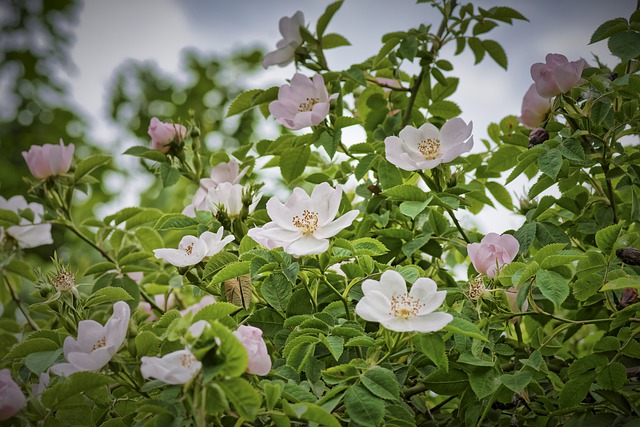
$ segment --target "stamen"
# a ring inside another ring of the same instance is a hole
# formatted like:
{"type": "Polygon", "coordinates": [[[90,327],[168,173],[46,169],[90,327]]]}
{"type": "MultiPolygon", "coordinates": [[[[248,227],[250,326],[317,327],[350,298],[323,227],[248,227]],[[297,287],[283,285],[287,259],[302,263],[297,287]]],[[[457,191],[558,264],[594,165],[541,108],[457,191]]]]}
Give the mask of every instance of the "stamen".
{"type": "Polygon", "coordinates": [[[185,250],[185,252],[188,254],[186,255],[191,255],[193,250],[193,244],[190,244],[185,250]]]}
{"type": "Polygon", "coordinates": [[[299,106],[298,111],[301,112],[307,112],[312,111],[313,107],[321,100],[318,98],[311,98],[307,97],[305,102],[300,103],[299,106]]]}
{"type": "Polygon", "coordinates": [[[478,275],[469,284],[469,288],[468,295],[470,299],[476,300],[480,299],[485,292],[486,288],[482,276],[478,275]]]}
{"type": "Polygon", "coordinates": [[[408,319],[413,318],[417,316],[420,309],[425,304],[421,304],[418,299],[411,296],[406,293],[398,295],[394,295],[391,299],[391,310],[390,314],[396,317],[404,319],[408,319]]]}
{"type": "Polygon", "coordinates": [[[92,351],[94,351],[98,349],[106,346],[106,337],[101,337],[97,342],[97,343],[92,346],[92,351]]]}
{"type": "Polygon", "coordinates": [[[75,284],[75,274],[65,270],[67,269],[61,269],[57,275],[52,279],[52,283],[57,290],[63,292],[70,290],[75,284]]]}
{"type": "Polygon", "coordinates": [[[181,362],[182,366],[187,368],[191,367],[194,362],[196,361],[195,357],[191,354],[183,354],[181,358],[181,362]]]}
{"type": "Polygon", "coordinates": [[[424,157],[428,160],[432,160],[436,158],[440,155],[440,140],[437,138],[428,138],[428,139],[420,141],[417,146],[418,149],[424,157]]]}
{"type": "Polygon", "coordinates": [[[318,213],[304,209],[302,213],[302,218],[297,215],[293,217],[292,221],[294,226],[299,228],[306,234],[313,234],[317,230],[318,226],[318,213]]]}

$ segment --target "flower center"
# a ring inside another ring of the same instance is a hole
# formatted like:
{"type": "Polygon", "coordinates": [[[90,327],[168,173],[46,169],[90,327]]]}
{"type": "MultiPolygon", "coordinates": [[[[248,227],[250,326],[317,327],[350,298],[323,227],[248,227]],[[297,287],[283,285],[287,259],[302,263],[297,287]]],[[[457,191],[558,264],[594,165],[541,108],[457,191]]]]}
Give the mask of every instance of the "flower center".
{"type": "Polygon", "coordinates": [[[294,226],[298,227],[300,229],[306,234],[312,234],[317,230],[318,226],[318,213],[304,209],[302,213],[302,217],[297,215],[293,217],[292,221],[294,226]]]}
{"type": "Polygon", "coordinates": [[[428,138],[428,139],[420,141],[417,146],[418,149],[427,160],[432,160],[440,155],[440,140],[437,138],[428,138]]]}
{"type": "Polygon", "coordinates": [[[181,363],[183,367],[190,368],[196,360],[194,356],[191,354],[183,354],[181,358],[181,363]]]}
{"type": "Polygon", "coordinates": [[[476,300],[480,299],[485,292],[486,288],[482,276],[479,275],[472,280],[469,284],[469,288],[468,295],[470,299],[476,300]]]}
{"type": "Polygon", "coordinates": [[[305,102],[300,103],[299,106],[298,111],[301,112],[307,112],[312,111],[313,107],[321,100],[318,98],[311,98],[307,97],[305,102]]]}
{"type": "Polygon", "coordinates": [[[185,248],[185,251],[187,255],[191,255],[193,250],[193,244],[191,244],[185,248]]]}
{"type": "Polygon", "coordinates": [[[106,346],[106,337],[101,337],[92,347],[92,351],[94,351],[98,349],[106,346]]]}
{"type": "Polygon", "coordinates": [[[416,317],[418,313],[420,308],[424,306],[424,304],[421,304],[417,298],[411,296],[406,293],[398,295],[394,295],[391,299],[391,310],[390,314],[396,317],[404,319],[410,319],[416,317]]]}
{"type": "Polygon", "coordinates": [[[67,291],[71,289],[75,283],[75,274],[62,269],[52,280],[53,284],[57,290],[63,292],[67,291]]]}

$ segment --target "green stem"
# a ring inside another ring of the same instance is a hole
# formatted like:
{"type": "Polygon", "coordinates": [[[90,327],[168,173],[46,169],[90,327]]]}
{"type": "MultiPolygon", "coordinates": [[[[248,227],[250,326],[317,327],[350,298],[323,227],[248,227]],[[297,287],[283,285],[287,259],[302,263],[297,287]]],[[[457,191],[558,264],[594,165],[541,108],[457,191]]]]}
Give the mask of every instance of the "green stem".
{"type": "Polygon", "coordinates": [[[28,311],[23,306],[22,301],[17,294],[13,288],[8,278],[2,270],[1,272],[3,279],[7,286],[11,296],[13,300],[16,304],[19,309],[23,314],[27,322],[32,329],[39,332],[40,329],[34,320],[30,316],[28,311]]]}
{"type": "Polygon", "coordinates": [[[342,294],[328,281],[324,275],[321,275],[321,278],[324,283],[329,287],[332,292],[340,298],[343,303],[345,309],[345,313],[347,320],[352,320],[348,302],[348,298],[346,297],[342,294]]]}

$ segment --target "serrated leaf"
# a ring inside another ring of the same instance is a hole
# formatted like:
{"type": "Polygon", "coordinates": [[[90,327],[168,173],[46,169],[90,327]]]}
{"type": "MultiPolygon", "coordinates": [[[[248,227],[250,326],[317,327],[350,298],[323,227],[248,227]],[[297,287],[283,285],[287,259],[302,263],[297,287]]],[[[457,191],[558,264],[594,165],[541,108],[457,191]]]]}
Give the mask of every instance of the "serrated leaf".
{"type": "Polygon", "coordinates": [[[597,247],[606,255],[610,255],[613,251],[617,240],[620,234],[622,229],[623,223],[620,223],[611,225],[600,230],[596,233],[595,238],[597,247]]]}
{"type": "Polygon", "coordinates": [[[367,370],[361,377],[361,383],[373,394],[378,397],[388,400],[395,400],[399,398],[400,388],[396,378],[393,372],[387,369],[380,367],[374,367],[367,370]]]}
{"type": "Polygon", "coordinates": [[[176,184],[181,176],[180,172],[177,168],[173,167],[168,163],[162,163],[159,168],[160,172],[160,177],[163,188],[168,188],[176,184]]]}
{"type": "Polygon", "coordinates": [[[226,117],[230,117],[248,110],[256,106],[255,100],[258,95],[262,94],[263,90],[259,89],[253,89],[244,92],[237,96],[232,102],[226,115],[226,117]]]}
{"type": "Polygon", "coordinates": [[[157,221],[154,225],[154,228],[160,230],[179,229],[183,229],[190,228],[196,225],[198,225],[198,221],[195,219],[182,214],[176,213],[170,213],[164,215],[160,218],[157,221]]]}
{"type": "Polygon", "coordinates": [[[378,427],[382,422],[385,411],[385,401],[371,394],[363,385],[354,385],[347,390],[344,397],[344,402],[347,412],[352,420],[362,426],[367,427],[378,427]]]}
{"type": "Polygon", "coordinates": [[[270,305],[275,309],[281,312],[284,312],[292,295],[292,284],[283,273],[274,273],[266,278],[260,287],[260,293],[267,302],[270,305]]]}
{"type": "Polygon", "coordinates": [[[522,371],[512,374],[504,374],[499,377],[500,382],[508,388],[515,393],[521,393],[527,385],[531,382],[532,378],[532,374],[528,371],[522,371]]]}
{"type": "Polygon", "coordinates": [[[609,20],[600,25],[594,32],[591,37],[589,44],[592,44],[610,37],[614,34],[621,31],[627,30],[629,26],[628,21],[624,18],[618,18],[609,20]]]}
{"type": "Polygon", "coordinates": [[[433,116],[442,118],[446,120],[459,116],[463,112],[458,105],[451,101],[445,100],[441,100],[432,103],[428,108],[428,112],[433,116]]]}
{"type": "Polygon", "coordinates": [[[327,336],[322,338],[322,342],[327,348],[330,352],[335,360],[338,361],[342,355],[344,350],[344,338],[339,336],[335,336],[331,335],[332,336],[327,336]]]}
{"type": "Polygon", "coordinates": [[[89,174],[97,168],[106,164],[111,160],[111,156],[106,155],[102,154],[96,154],[84,159],[78,163],[76,168],[74,172],[74,180],[78,181],[84,176],[89,174]]]}
{"type": "Polygon", "coordinates": [[[309,147],[305,145],[285,149],[280,157],[279,164],[283,178],[288,182],[290,182],[302,175],[309,159],[311,153],[309,147]]]}
{"type": "Polygon", "coordinates": [[[128,301],[134,299],[125,289],[118,287],[109,286],[109,287],[102,288],[91,294],[84,304],[85,308],[91,307],[95,305],[107,303],[114,303],[118,301],[128,301]]]}
{"type": "Polygon", "coordinates": [[[469,379],[466,373],[460,370],[454,369],[447,371],[443,369],[437,369],[428,375],[423,381],[430,391],[442,395],[454,395],[461,394],[469,385],[469,379]]]}
{"type": "Polygon", "coordinates": [[[225,392],[225,395],[241,417],[245,418],[250,424],[256,418],[261,402],[261,397],[249,382],[241,378],[231,378],[218,383],[225,392]]]}
{"type": "Polygon", "coordinates": [[[53,409],[61,403],[70,398],[77,396],[83,392],[87,392],[96,388],[111,384],[116,381],[108,376],[93,372],[77,372],[65,378],[56,384],[46,389],[41,396],[41,401],[48,409],[53,409]]]}
{"type": "Polygon", "coordinates": [[[381,188],[385,190],[401,185],[403,181],[402,175],[398,168],[394,165],[389,162],[385,159],[381,159],[378,165],[378,172],[381,188]]]}
{"type": "Polygon", "coordinates": [[[233,304],[228,302],[219,301],[214,303],[207,305],[201,309],[197,312],[193,319],[194,322],[201,320],[206,320],[212,323],[213,321],[223,319],[239,311],[239,307],[233,304]]]}
{"type": "Polygon", "coordinates": [[[30,371],[37,375],[39,375],[53,365],[59,356],[63,354],[63,348],[59,348],[52,351],[37,352],[31,353],[25,357],[24,363],[30,371]]]}
{"type": "Polygon", "coordinates": [[[554,148],[547,151],[541,154],[538,159],[538,166],[541,172],[542,172],[551,178],[555,180],[562,166],[562,156],[559,150],[554,148]]]}
{"type": "Polygon", "coordinates": [[[99,274],[101,274],[107,271],[111,270],[115,270],[116,268],[115,264],[110,262],[102,262],[93,265],[87,269],[84,273],[85,276],[99,274]]]}
{"type": "Polygon", "coordinates": [[[352,244],[356,251],[356,255],[362,255],[377,256],[382,255],[388,252],[387,247],[382,243],[375,239],[365,237],[353,241],[352,244]]]}
{"type": "Polygon", "coordinates": [[[333,3],[329,4],[323,13],[318,20],[316,27],[316,31],[319,38],[322,38],[325,30],[334,15],[339,9],[342,5],[343,1],[341,0],[333,3]]]}
{"type": "Polygon", "coordinates": [[[126,155],[130,155],[147,159],[161,163],[167,162],[168,158],[165,154],[157,150],[153,150],[146,146],[133,146],[126,150],[123,154],[126,155]]]}
{"type": "Polygon", "coordinates": [[[483,399],[497,391],[501,384],[495,369],[481,368],[477,368],[469,374],[469,383],[473,391],[479,399],[483,399]]]}
{"type": "Polygon", "coordinates": [[[610,281],[600,288],[601,291],[610,290],[617,290],[629,288],[640,289],[640,276],[623,276],[610,281]]]}
{"type": "Polygon", "coordinates": [[[598,374],[596,378],[599,385],[605,389],[610,390],[621,390],[627,379],[627,374],[624,365],[618,362],[614,362],[604,367],[598,374]]]}
{"type": "Polygon", "coordinates": [[[403,184],[385,190],[381,193],[393,200],[415,201],[422,202],[429,200],[429,195],[419,188],[413,185],[403,184]]]}
{"type": "Polygon", "coordinates": [[[33,338],[25,341],[12,347],[8,354],[2,359],[7,360],[22,358],[32,353],[51,351],[57,350],[60,346],[55,341],[45,338],[33,338]]]}
{"type": "Polygon", "coordinates": [[[217,273],[213,277],[210,281],[210,285],[223,282],[226,280],[244,275],[249,274],[250,270],[251,262],[247,261],[242,261],[230,264],[224,267],[217,273]]]}
{"type": "Polygon", "coordinates": [[[399,209],[401,213],[408,216],[414,220],[429,204],[432,198],[431,196],[430,198],[422,202],[414,201],[405,201],[400,204],[399,209]]]}
{"type": "Polygon", "coordinates": [[[488,343],[488,339],[483,335],[481,331],[477,326],[465,319],[458,317],[454,317],[453,319],[444,329],[448,331],[479,339],[488,343]]]}
{"type": "Polygon", "coordinates": [[[514,237],[519,241],[520,247],[519,253],[522,254],[526,253],[535,239],[537,227],[537,223],[533,222],[529,222],[531,223],[526,223],[519,229],[514,233],[514,237]]]}
{"type": "Polygon", "coordinates": [[[418,45],[416,36],[410,35],[402,40],[400,44],[399,51],[407,60],[412,61],[417,53],[417,49],[418,45]]]}
{"type": "Polygon", "coordinates": [[[319,426],[334,427],[340,427],[341,425],[337,419],[332,414],[322,407],[309,402],[305,402],[303,403],[297,403],[290,405],[291,409],[297,416],[297,418],[314,423],[319,426]]]}
{"type": "Polygon", "coordinates": [[[513,210],[514,208],[512,199],[510,194],[506,188],[500,184],[496,182],[489,181],[485,184],[487,188],[495,199],[503,206],[509,210],[513,210]]]}
{"type": "Polygon", "coordinates": [[[335,48],[343,46],[350,46],[351,44],[345,37],[339,34],[335,33],[330,33],[323,36],[321,42],[322,48],[326,50],[335,48]]]}
{"type": "Polygon", "coordinates": [[[559,307],[569,295],[569,286],[566,280],[561,276],[559,274],[552,271],[543,270],[539,270],[536,274],[535,282],[540,289],[543,295],[548,299],[553,302],[555,306],[559,307]]]}
{"type": "Polygon", "coordinates": [[[480,63],[484,57],[485,53],[485,49],[480,39],[476,37],[471,37],[467,39],[467,42],[472,51],[474,55],[475,59],[474,65],[480,63]]]}
{"type": "Polygon", "coordinates": [[[415,336],[412,341],[416,348],[431,360],[437,367],[448,371],[449,367],[448,359],[446,353],[446,346],[441,336],[432,332],[431,334],[419,334],[415,336]]]}
{"type": "Polygon", "coordinates": [[[609,49],[613,55],[620,57],[624,61],[634,59],[640,55],[640,32],[634,31],[622,31],[614,34],[609,38],[608,45],[609,49]]]}
{"type": "Polygon", "coordinates": [[[497,64],[506,70],[508,66],[508,62],[506,53],[500,44],[493,40],[482,40],[482,45],[484,49],[491,57],[497,64]]]}

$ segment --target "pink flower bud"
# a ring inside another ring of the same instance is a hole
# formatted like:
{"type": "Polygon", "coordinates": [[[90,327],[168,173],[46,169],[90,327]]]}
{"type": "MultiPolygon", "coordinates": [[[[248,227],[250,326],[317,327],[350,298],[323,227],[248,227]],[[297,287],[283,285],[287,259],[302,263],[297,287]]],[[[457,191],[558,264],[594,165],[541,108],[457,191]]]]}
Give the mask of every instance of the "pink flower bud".
{"type": "Polygon", "coordinates": [[[155,117],[153,117],[148,128],[148,134],[152,139],[152,149],[160,151],[165,154],[169,152],[171,144],[176,138],[185,139],[187,130],[184,126],[178,124],[168,123],[163,123],[155,117]]]}
{"type": "Polygon", "coordinates": [[[0,370],[0,421],[7,420],[16,415],[25,405],[25,397],[19,386],[14,381],[9,370],[8,369],[0,370]]]}
{"type": "Polygon", "coordinates": [[[545,59],[546,63],[536,63],[531,66],[531,75],[535,83],[536,90],[539,95],[544,98],[549,98],[565,92],[578,85],[582,82],[581,73],[588,65],[584,59],[576,61],[569,62],[565,56],[560,54],[548,54],[545,59]]]}
{"type": "Polygon", "coordinates": [[[537,145],[541,144],[549,139],[549,133],[546,129],[542,128],[536,128],[530,133],[529,138],[529,144],[528,148],[531,148],[537,145]]]}
{"type": "Polygon", "coordinates": [[[262,337],[262,330],[251,326],[241,325],[233,333],[243,345],[247,351],[249,360],[247,370],[247,372],[258,375],[267,375],[271,369],[272,363],[265,343],[262,337]]]}
{"type": "Polygon", "coordinates": [[[60,145],[45,144],[42,146],[31,146],[28,152],[21,152],[24,158],[32,175],[37,178],[44,179],[51,176],[64,174],[69,171],[73,157],[75,147],[73,143],[65,147],[61,138],[60,145]]]}
{"type": "Polygon", "coordinates": [[[523,125],[529,128],[534,128],[539,126],[544,121],[547,114],[551,107],[550,99],[541,97],[536,90],[535,84],[532,84],[526,93],[523,99],[521,111],[521,115],[517,118],[523,125]]]}
{"type": "Polygon", "coordinates": [[[475,269],[480,273],[486,274],[489,278],[494,278],[503,266],[512,262],[517,255],[519,250],[519,244],[516,238],[509,234],[500,235],[493,233],[489,233],[482,239],[480,243],[472,243],[467,245],[468,254],[475,269]]]}

